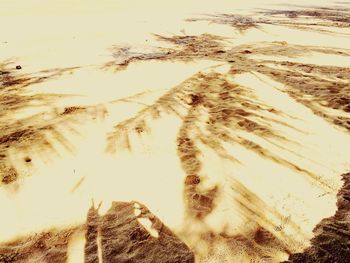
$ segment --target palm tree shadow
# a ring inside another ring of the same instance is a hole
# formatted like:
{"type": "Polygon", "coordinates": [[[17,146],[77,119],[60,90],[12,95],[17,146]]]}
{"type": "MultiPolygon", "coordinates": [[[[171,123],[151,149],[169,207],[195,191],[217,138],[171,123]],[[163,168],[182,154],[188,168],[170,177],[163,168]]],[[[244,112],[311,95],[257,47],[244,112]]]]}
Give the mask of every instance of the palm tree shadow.
{"type": "Polygon", "coordinates": [[[262,23],[275,25],[278,26],[284,26],[295,29],[337,36],[349,36],[349,33],[343,32],[335,32],[334,29],[337,28],[343,29],[349,27],[350,23],[350,9],[341,3],[333,7],[310,6],[288,5],[283,5],[284,8],[279,10],[272,10],[264,9],[257,13],[263,16],[262,23]]]}
{"type": "MultiPolygon", "coordinates": [[[[186,176],[184,183],[184,198],[186,206],[186,215],[188,222],[201,222],[215,210],[222,189],[217,185],[205,186],[205,178],[201,173],[202,166],[203,146],[213,150],[220,158],[236,164],[240,163],[239,158],[232,155],[227,149],[227,145],[239,145],[260,156],[295,171],[323,189],[332,189],[328,181],[322,179],[307,168],[285,159],[253,139],[252,135],[285,150],[284,143],[299,144],[285,136],[270,124],[278,124],[301,133],[305,132],[293,127],[279,117],[287,115],[258,100],[250,90],[232,81],[232,77],[243,73],[260,74],[281,83],[286,87],[283,91],[299,102],[311,109],[314,113],[343,128],[350,129],[343,113],[349,110],[349,86],[346,80],[350,77],[347,68],[287,62],[288,58],[296,58],[314,53],[350,56],[350,50],[312,46],[292,45],[282,42],[246,44],[232,47],[225,44],[223,38],[207,34],[199,36],[180,36],[166,37],[155,35],[159,40],[170,42],[175,48],[161,49],[158,53],[128,57],[125,61],[106,65],[106,69],[120,68],[120,63],[124,69],[131,63],[152,60],[179,61],[194,61],[202,59],[208,59],[230,66],[228,73],[204,72],[197,73],[169,91],[152,105],[147,106],[132,118],[117,125],[107,140],[109,152],[126,148],[132,152],[132,144],[128,134],[132,132],[152,131],[147,124],[151,119],[172,115],[178,116],[183,122],[177,136],[177,148],[179,157],[186,176]],[[266,59],[256,59],[250,54],[266,56],[266,59]],[[285,57],[286,61],[275,60],[268,57],[285,57]],[[338,115],[328,114],[328,109],[336,110],[338,115]]],[[[235,198],[241,205],[241,214],[248,221],[258,221],[258,226],[250,235],[268,239],[279,244],[280,251],[290,254],[286,244],[294,242],[291,237],[284,235],[281,230],[286,222],[300,235],[304,235],[298,226],[291,220],[280,215],[241,184],[236,181],[234,190],[242,194],[235,198]],[[281,221],[280,223],[267,219],[267,214],[281,221]],[[270,233],[281,231],[277,236],[270,233]]],[[[204,235],[215,236],[219,238],[214,242],[221,242],[221,236],[226,234],[210,234],[210,229],[204,235]]],[[[183,234],[186,240],[191,240],[192,233],[183,234]]],[[[237,239],[244,239],[247,248],[252,244],[241,236],[237,239]]],[[[260,251],[259,244],[254,251],[260,251]]],[[[300,248],[301,244],[294,244],[300,248]]],[[[299,154],[293,151],[294,156],[299,154]]]]}
{"type": "MultiPolygon", "coordinates": [[[[349,13],[350,9],[342,4],[337,6],[329,7],[316,6],[312,6],[298,5],[292,4],[290,5],[282,5],[283,7],[287,7],[290,9],[276,10],[272,10],[264,9],[261,13],[269,16],[276,17],[284,15],[287,18],[293,19],[289,21],[290,25],[293,22],[298,25],[302,25],[297,18],[301,17],[309,19],[309,18],[316,19],[320,20],[320,25],[324,26],[333,27],[347,27],[350,22],[350,15],[349,13]]],[[[304,25],[313,25],[311,21],[304,25]]]]}
{"type": "Polygon", "coordinates": [[[219,24],[231,26],[243,34],[247,30],[255,28],[256,29],[260,29],[259,21],[249,16],[240,15],[236,14],[214,14],[216,15],[208,14],[202,14],[202,16],[197,18],[191,18],[184,20],[188,22],[193,22],[204,21],[208,22],[211,24],[219,24]]]}
{"type": "Polygon", "coordinates": [[[255,194],[233,178],[230,186],[233,188],[235,195],[233,199],[237,202],[238,206],[235,211],[236,215],[242,219],[244,223],[236,233],[233,233],[229,225],[225,225],[219,230],[214,230],[206,222],[200,218],[188,217],[182,231],[179,234],[185,242],[189,243],[200,261],[210,260],[220,262],[240,260],[247,258],[253,262],[263,259],[270,260],[276,260],[276,254],[282,253],[290,255],[295,248],[300,248],[304,245],[296,241],[294,237],[288,236],[283,232],[286,227],[293,229],[295,235],[304,236],[303,232],[298,225],[291,220],[290,216],[285,216],[278,213],[275,209],[264,202],[255,194]]]}
{"type": "Polygon", "coordinates": [[[268,25],[281,26],[289,28],[338,36],[349,36],[349,33],[341,32],[335,32],[333,28],[348,28],[350,24],[350,10],[346,5],[346,3],[338,3],[338,6],[330,7],[310,6],[290,4],[291,5],[281,4],[277,5],[283,7],[283,9],[257,9],[260,10],[248,16],[245,16],[237,14],[203,14],[201,17],[186,19],[187,22],[192,22],[205,21],[211,23],[231,26],[241,33],[244,33],[251,29],[263,30],[262,25],[268,25]]]}
{"type": "Polygon", "coordinates": [[[23,155],[23,163],[28,167],[33,164],[32,155],[36,154],[45,161],[53,154],[57,156],[59,155],[54,145],[62,147],[67,151],[72,153],[74,148],[67,138],[65,133],[68,132],[77,134],[78,132],[74,125],[77,123],[77,114],[88,111],[86,108],[73,106],[61,109],[54,106],[55,102],[68,97],[66,95],[43,93],[35,93],[30,91],[29,87],[59,78],[66,74],[71,74],[78,67],[50,69],[32,73],[23,73],[15,69],[14,61],[8,60],[0,64],[0,81],[1,85],[0,94],[0,176],[1,184],[9,184],[16,181],[22,174],[16,169],[17,163],[13,163],[11,157],[11,153],[15,151],[23,155]],[[28,111],[30,114],[20,115],[28,111]],[[32,110],[39,113],[31,113],[32,110]]]}
{"type": "MultiPolygon", "coordinates": [[[[103,68],[109,70],[125,69],[131,63],[153,60],[180,61],[191,61],[207,59],[230,65],[230,73],[198,73],[172,89],[153,104],[144,108],[134,117],[116,125],[107,138],[107,150],[113,152],[120,149],[133,150],[129,137],[131,132],[139,134],[152,131],[148,123],[150,119],[157,119],[171,114],[179,117],[182,121],[177,140],[178,155],[186,175],[184,182],[184,197],[188,222],[203,222],[216,208],[221,189],[219,185],[204,186],[204,178],[201,173],[203,163],[201,159],[203,145],[210,148],[223,159],[240,164],[240,159],[227,152],[227,145],[241,145],[248,150],[303,174],[317,183],[319,178],[306,169],[284,159],[244,135],[248,134],[269,141],[273,141],[282,147],[283,143],[295,143],[268,124],[274,122],[289,128],[288,124],[278,121],[277,117],[283,114],[260,101],[245,88],[229,80],[232,76],[243,73],[258,73],[276,80],[287,87],[284,91],[301,103],[310,108],[317,114],[340,127],[350,128],[349,119],[342,114],[349,112],[349,87],[346,81],[349,77],[349,71],[340,67],[330,67],[263,59],[253,59],[250,54],[270,56],[297,57],[310,54],[312,52],[349,56],[350,51],[345,49],[325,48],[277,43],[261,43],[254,45],[226,46],[222,37],[205,34],[200,36],[179,36],[167,37],[155,35],[159,40],[171,42],[175,48],[162,48],[147,54],[133,52],[122,47],[114,49],[114,55],[123,58],[105,64],[103,68]],[[338,116],[328,114],[323,108],[337,110],[338,116]],[[279,68],[271,67],[271,63],[279,68]]],[[[3,183],[13,182],[16,178],[16,171],[7,159],[8,149],[14,147],[27,149],[35,144],[49,151],[54,151],[51,142],[47,140],[46,133],[51,133],[65,148],[72,150],[66,139],[54,126],[63,120],[57,116],[70,116],[86,109],[77,107],[67,108],[60,112],[55,112],[54,117],[44,124],[38,121],[44,115],[37,115],[19,121],[10,121],[10,117],[13,112],[29,107],[31,103],[39,101],[41,106],[47,106],[60,97],[41,95],[27,95],[24,88],[60,76],[71,69],[63,69],[41,72],[44,76],[17,75],[10,68],[11,62],[1,64],[1,81],[3,85],[0,91],[1,123],[9,123],[0,133],[0,163],[5,174],[2,179],[3,183]]],[[[257,226],[251,234],[254,241],[242,235],[231,235],[223,231],[214,234],[207,225],[206,232],[201,234],[208,242],[208,252],[215,249],[212,245],[225,238],[229,241],[227,245],[232,250],[238,242],[258,258],[269,257],[275,252],[270,250],[269,255],[263,254],[261,247],[268,247],[276,242],[280,250],[290,253],[284,241],[292,242],[289,237],[272,234],[273,229],[282,229],[284,224],[289,224],[298,232],[298,227],[290,219],[283,219],[279,226],[267,218],[268,213],[275,219],[283,217],[262,201],[259,197],[237,181],[230,183],[238,195],[234,198],[240,204],[239,215],[249,221],[257,221],[257,226]]],[[[111,233],[109,228],[98,230],[101,219],[107,227],[126,206],[127,214],[131,213],[130,205],[120,204],[110,210],[105,218],[97,217],[97,211],[93,206],[88,215],[88,243],[98,239],[97,234],[99,230],[107,238],[101,241],[106,248],[107,257],[115,255],[115,248],[121,244],[109,243],[111,233]]],[[[250,20],[230,18],[225,14],[222,19],[216,15],[213,19],[218,23],[224,23],[228,20],[243,31],[251,27],[257,27],[258,23],[250,20]]],[[[150,235],[142,228],[138,228],[128,239],[148,240],[150,235]]],[[[11,261],[18,257],[17,252],[0,252],[0,259],[11,261]]],[[[86,246],[86,253],[97,254],[98,246],[86,246]]],[[[36,250],[44,249],[46,244],[42,242],[34,242],[36,250]]],[[[6,247],[18,247],[18,242],[6,247]]],[[[340,22],[327,17],[326,21],[340,22]]],[[[56,262],[49,255],[48,262],[56,262]]],[[[260,23],[276,23],[267,20],[260,23]]],[[[321,182],[325,188],[328,182],[321,182]]],[[[189,231],[182,236],[191,235],[189,231]]],[[[64,123],[70,122],[64,117],[64,123]]],[[[70,236],[70,232],[62,235],[70,236]]]]}
{"type": "MultiPolygon", "coordinates": [[[[209,146],[218,145],[216,149],[223,156],[229,156],[223,151],[222,142],[232,142],[241,143],[250,149],[271,159],[288,164],[284,161],[270,154],[267,150],[232,133],[232,130],[241,130],[245,132],[252,133],[267,140],[273,139],[282,142],[290,142],[286,137],[271,128],[269,124],[274,122],[302,132],[284,122],[279,121],[274,117],[283,114],[260,101],[247,89],[229,81],[228,78],[237,74],[257,72],[276,80],[287,86],[286,92],[324,118],[326,114],[315,107],[315,102],[322,102],[329,100],[328,104],[321,106],[347,111],[349,106],[346,92],[349,84],[338,82],[334,87],[334,82],[317,75],[320,73],[333,77],[340,81],[348,78],[348,72],[345,68],[310,65],[299,63],[283,62],[250,58],[250,54],[269,56],[297,57],[314,52],[333,54],[350,55],[349,50],[339,50],[331,48],[323,48],[310,46],[288,45],[284,43],[260,43],[252,45],[242,45],[231,48],[225,48],[220,37],[202,35],[197,38],[193,36],[168,38],[157,36],[160,40],[178,44],[178,48],[169,50],[162,59],[173,60],[187,60],[209,59],[227,63],[231,68],[228,74],[214,73],[198,73],[172,89],[153,104],[144,108],[134,117],[116,125],[114,131],[108,136],[108,150],[115,151],[119,140],[124,143],[119,143],[120,149],[126,146],[131,149],[128,132],[134,131],[138,132],[147,131],[147,118],[159,118],[162,114],[174,114],[182,118],[185,128],[190,127],[191,133],[195,130],[202,143],[206,141],[209,146]],[[281,69],[272,68],[270,64],[286,67],[281,69]],[[304,72],[307,68],[311,69],[308,76],[304,72]],[[218,139],[211,142],[207,140],[208,137],[218,139]],[[313,89],[311,79],[317,83],[313,89]],[[198,118],[206,114],[208,119],[198,118]],[[204,44],[198,46],[204,40],[204,44]],[[309,99],[303,99],[307,95],[309,99]],[[322,92],[322,97],[318,96],[322,92]],[[200,122],[195,125],[196,121],[200,122]]],[[[143,61],[143,57],[133,57],[133,60],[143,61]]],[[[179,138],[186,138],[180,130],[179,138]]],[[[335,122],[329,115],[328,120],[335,122]]]]}

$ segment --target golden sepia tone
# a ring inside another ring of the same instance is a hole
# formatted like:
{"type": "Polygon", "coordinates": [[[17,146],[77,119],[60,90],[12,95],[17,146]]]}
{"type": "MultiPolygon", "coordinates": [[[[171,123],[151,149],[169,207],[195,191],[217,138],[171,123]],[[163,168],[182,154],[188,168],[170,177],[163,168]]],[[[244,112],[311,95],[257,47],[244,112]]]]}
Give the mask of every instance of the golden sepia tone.
{"type": "Polygon", "coordinates": [[[261,1],[255,0],[179,1],[65,0],[40,1],[1,0],[0,8],[0,164],[0,262],[94,263],[135,262],[157,263],[286,262],[301,262],[347,263],[350,256],[350,1],[261,1]]]}

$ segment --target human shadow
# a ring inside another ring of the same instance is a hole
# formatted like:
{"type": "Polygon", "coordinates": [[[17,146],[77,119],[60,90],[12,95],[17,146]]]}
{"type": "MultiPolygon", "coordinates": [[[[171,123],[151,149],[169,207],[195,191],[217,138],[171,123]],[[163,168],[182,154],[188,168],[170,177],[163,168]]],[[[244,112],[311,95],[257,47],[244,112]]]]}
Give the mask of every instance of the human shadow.
{"type": "Polygon", "coordinates": [[[67,262],[69,256],[69,244],[74,235],[79,232],[85,232],[84,249],[84,262],[108,262],[112,263],[153,262],[162,262],[175,263],[179,262],[190,263],[194,262],[194,255],[187,245],[182,241],[150,211],[143,205],[137,202],[113,202],[109,210],[103,215],[99,215],[99,208],[92,205],[87,214],[86,222],[80,225],[66,228],[67,229],[54,229],[40,233],[22,237],[10,242],[0,244],[0,262],[27,262],[34,259],[38,262],[62,263],[67,262]]]}

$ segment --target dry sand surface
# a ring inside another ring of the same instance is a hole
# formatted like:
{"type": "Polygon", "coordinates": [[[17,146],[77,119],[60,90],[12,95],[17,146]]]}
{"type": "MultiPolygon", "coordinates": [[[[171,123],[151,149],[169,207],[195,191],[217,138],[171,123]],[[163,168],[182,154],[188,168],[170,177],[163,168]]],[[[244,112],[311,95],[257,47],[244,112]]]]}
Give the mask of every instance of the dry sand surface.
{"type": "Polygon", "coordinates": [[[350,262],[350,2],[312,1],[194,1],[49,0],[0,0],[0,262],[101,262],[173,262],[255,262],[350,262]]]}

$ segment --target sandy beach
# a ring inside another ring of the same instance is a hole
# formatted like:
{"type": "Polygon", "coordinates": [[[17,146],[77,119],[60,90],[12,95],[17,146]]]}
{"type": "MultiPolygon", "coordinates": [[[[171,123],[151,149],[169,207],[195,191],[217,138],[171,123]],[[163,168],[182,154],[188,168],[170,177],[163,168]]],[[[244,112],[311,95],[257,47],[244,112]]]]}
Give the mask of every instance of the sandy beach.
{"type": "Polygon", "coordinates": [[[305,262],[346,263],[350,254],[350,2],[316,1],[228,1],[175,1],[67,0],[63,1],[15,0],[1,0],[0,8],[0,185],[0,262],[90,262],[160,262],[218,262],[305,262]]]}

